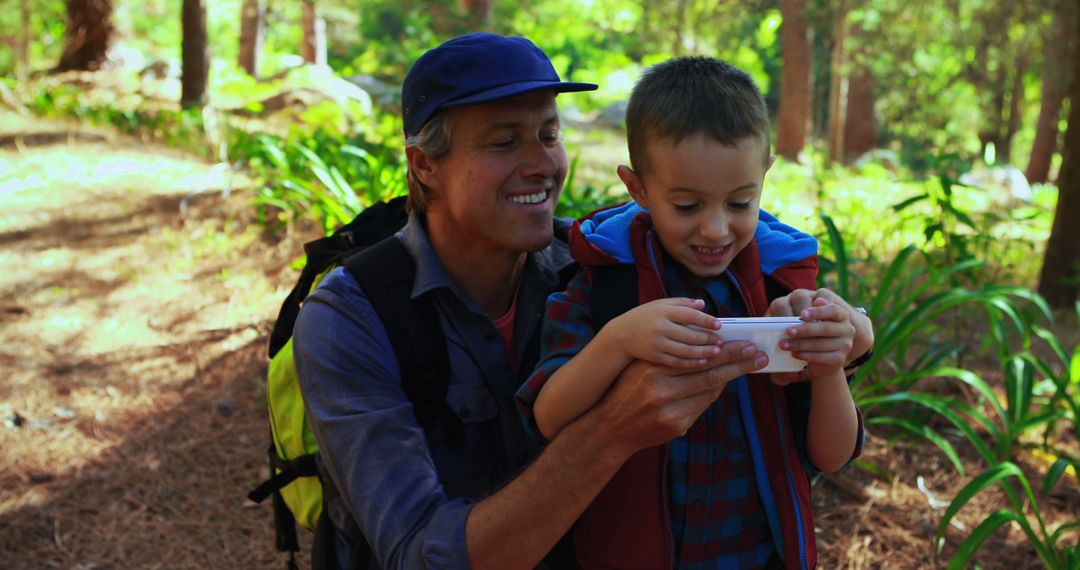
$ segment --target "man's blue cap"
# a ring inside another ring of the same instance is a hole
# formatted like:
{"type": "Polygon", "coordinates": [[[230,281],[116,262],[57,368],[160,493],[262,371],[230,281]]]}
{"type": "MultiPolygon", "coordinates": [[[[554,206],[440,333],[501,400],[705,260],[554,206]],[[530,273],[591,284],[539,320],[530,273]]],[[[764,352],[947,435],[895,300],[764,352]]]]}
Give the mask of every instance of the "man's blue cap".
{"type": "Polygon", "coordinates": [[[521,37],[508,37],[487,33],[473,33],[454,38],[427,52],[416,61],[406,76],[402,87],[402,111],[404,122],[404,131],[407,136],[417,134],[439,109],[495,101],[534,91],[576,92],[598,89],[593,83],[562,82],[546,54],[528,39],[521,37]]]}

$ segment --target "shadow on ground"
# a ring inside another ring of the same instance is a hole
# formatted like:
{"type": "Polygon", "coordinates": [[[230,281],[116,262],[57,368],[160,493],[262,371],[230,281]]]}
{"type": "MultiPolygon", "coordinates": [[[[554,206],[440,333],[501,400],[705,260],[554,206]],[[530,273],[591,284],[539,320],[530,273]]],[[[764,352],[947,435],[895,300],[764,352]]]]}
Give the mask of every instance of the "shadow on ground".
{"type": "Polygon", "coordinates": [[[274,552],[270,507],[250,505],[245,494],[267,475],[265,449],[269,438],[265,404],[266,337],[284,290],[296,276],[287,267],[304,238],[275,240],[253,231],[251,192],[236,191],[227,200],[202,186],[212,166],[120,142],[124,164],[138,164],[142,155],[156,166],[143,173],[95,172],[95,164],[109,164],[111,150],[97,137],[14,137],[0,135],[0,190],[0,206],[13,215],[0,225],[0,386],[0,554],[4,568],[284,568],[286,558],[274,552]],[[101,180],[81,180],[73,191],[40,172],[40,163],[59,158],[67,169],[80,160],[101,180]],[[192,186],[161,189],[160,161],[168,159],[168,177],[191,176],[192,186]]]}

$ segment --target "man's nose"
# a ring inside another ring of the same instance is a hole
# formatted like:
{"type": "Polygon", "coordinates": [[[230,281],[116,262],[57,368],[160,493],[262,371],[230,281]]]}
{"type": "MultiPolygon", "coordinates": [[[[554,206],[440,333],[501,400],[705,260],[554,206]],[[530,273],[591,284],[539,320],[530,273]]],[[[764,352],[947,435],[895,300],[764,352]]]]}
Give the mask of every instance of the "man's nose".
{"type": "Polygon", "coordinates": [[[527,178],[534,177],[553,177],[558,168],[559,161],[558,157],[562,150],[561,143],[554,145],[546,144],[540,140],[533,140],[528,143],[524,151],[524,157],[522,171],[523,176],[527,178]]]}

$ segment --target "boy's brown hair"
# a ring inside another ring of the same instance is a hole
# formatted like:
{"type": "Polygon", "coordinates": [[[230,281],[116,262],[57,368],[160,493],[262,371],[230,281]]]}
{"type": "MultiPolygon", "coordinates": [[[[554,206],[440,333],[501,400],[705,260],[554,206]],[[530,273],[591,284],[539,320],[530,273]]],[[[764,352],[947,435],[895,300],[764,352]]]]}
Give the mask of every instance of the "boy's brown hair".
{"type": "Polygon", "coordinates": [[[648,142],[664,138],[676,144],[693,135],[706,135],[723,144],[734,146],[740,140],[749,136],[759,137],[765,144],[765,161],[769,155],[769,123],[765,101],[758,87],[747,73],[718,59],[695,56],[675,58],[651,67],[644,72],[632,91],[626,114],[627,137],[631,165],[639,176],[648,168],[648,142]]]}

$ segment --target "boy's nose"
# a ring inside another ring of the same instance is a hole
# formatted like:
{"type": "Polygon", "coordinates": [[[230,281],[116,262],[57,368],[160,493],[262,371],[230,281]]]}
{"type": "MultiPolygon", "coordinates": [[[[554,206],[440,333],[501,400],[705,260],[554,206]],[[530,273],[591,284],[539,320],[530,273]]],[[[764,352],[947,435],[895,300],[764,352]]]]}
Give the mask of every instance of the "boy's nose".
{"type": "Polygon", "coordinates": [[[702,223],[699,228],[699,232],[702,238],[710,242],[716,243],[721,241],[727,237],[729,225],[723,216],[708,216],[702,223]]]}

